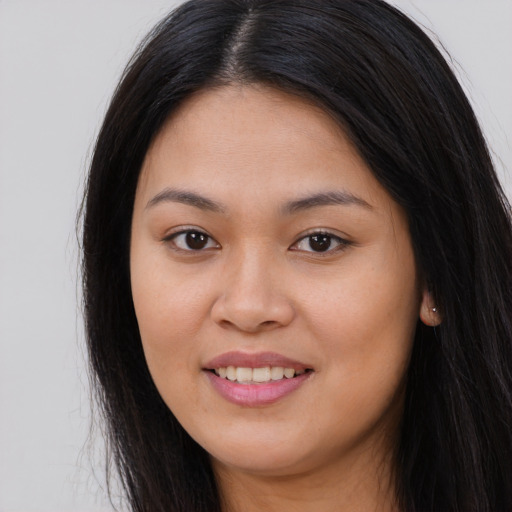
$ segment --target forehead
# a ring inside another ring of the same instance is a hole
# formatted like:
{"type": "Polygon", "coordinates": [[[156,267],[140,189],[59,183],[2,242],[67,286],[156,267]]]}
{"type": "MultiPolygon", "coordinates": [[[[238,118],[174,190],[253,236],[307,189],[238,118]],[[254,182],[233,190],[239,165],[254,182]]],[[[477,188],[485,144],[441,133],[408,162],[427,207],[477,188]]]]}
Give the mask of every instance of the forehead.
{"type": "Polygon", "coordinates": [[[141,175],[138,192],[157,193],[159,188],[171,186],[184,188],[197,187],[203,191],[212,190],[227,196],[238,195],[250,192],[251,196],[259,196],[262,202],[267,199],[279,200],[279,195],[299,196],[320,189],[346,189],[364,195],[366,201],[391,200],[375,178],[339,125],[320,108],[298,97],[263,86],[246,86],[228,86],[201,91],[185,101],[167,121],[155,139],[146,156],[141,175]]]}

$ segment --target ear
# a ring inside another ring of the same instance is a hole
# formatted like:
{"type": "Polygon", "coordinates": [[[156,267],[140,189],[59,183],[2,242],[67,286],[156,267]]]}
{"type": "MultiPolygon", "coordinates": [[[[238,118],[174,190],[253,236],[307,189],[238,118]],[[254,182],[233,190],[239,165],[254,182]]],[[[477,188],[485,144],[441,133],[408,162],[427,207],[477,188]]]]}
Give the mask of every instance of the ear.
{"type": "Polygon", "coordinates": [[[442,317],[440,312],[434,301],[431,291],[425,286],[423,290],[421,303],[420,310],[420,318],[423,323],[428,326],[435,327],[441,324],[442,320],[442,317]]]}

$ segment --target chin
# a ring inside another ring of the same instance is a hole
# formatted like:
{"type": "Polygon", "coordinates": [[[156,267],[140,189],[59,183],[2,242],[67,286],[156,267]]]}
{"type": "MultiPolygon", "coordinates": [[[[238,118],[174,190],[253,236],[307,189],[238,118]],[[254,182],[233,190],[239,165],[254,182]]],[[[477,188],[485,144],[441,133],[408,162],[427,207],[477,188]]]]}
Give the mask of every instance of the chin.
{"type": "Polygon", "coordinates": [[[260,440],[251,444],[223,446],[216,449],[208,449],[214,468],[224,467],[247,473],[271,477],[286,476],[306,472],[314,466],[316,457],[306,451],[298,451],[299,444],[290,440],[282,441],[277,444],[270,442],[265,443],[260,440]]]}

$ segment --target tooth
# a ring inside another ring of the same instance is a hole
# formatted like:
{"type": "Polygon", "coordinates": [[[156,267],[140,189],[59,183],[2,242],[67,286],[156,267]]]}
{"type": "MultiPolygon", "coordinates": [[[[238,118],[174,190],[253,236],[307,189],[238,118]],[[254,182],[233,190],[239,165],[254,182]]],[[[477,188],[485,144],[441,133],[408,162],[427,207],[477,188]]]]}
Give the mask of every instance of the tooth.
{"type": "Polygon", "coordinates": [[[249,382],[252,380],[253,376],[253,370],[250,368],[243,367],[240,367],[236,368],[236,380],[239,382],[249,382]]]}
{"type": "Polygon", "coordinates": [[[254,368],[253,371],[252,380],[255,382],[266,382],[270,380],[271,376],[271,374],[270,367],[265,367],[261,368],[254,368]]]}
{"type": "Polygon", "coordinates": [[[295,374],[295,370],[291,368],[285,368],[284,371],[284,376],[287,378],[293,378],[295,374]]]}
{"type": "Polygon", "coordinates": [[[274,380],[279,380],[283,379],[284,373],[284,368],[282,367],[273,367],[270,369],[271,379],[274,380]]]}
{"type": "Polygon", "coordinates": [[[234,366],[228,366],[226,369],[226,374],[227,378],[231,381],[235,381],[237,379],[236,376],[236,370],[234,366]]]}
{"type": "Polygon", "coordinates": [[[290,379],[297,375],[301,375],[305,373],[306,369],[296,370],[292,368],[276,367],[268,367],[254,368],[228,366],[215,369],[215,373],[222,378],[226,378],[231,381],[237,381],[241,383],[256,382],[260,383],[267,382],[271,380],[280,380],[284,378],[290,379]]]}

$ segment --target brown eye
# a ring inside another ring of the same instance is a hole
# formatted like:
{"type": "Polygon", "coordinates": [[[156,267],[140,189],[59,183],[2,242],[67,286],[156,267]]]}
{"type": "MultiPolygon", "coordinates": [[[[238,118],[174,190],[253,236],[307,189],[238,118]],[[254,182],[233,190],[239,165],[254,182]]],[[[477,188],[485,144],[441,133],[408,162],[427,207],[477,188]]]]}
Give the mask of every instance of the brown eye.
{"type": "Polygon", "coordinates": [[[317,234],[308,236],[309,246],[313,251],[318,252],[324,252],[330,249],[332,241],[332,237],[328,235],[324,234],[317,234]]]}
{"type": "Polygon", "coordinates": [[[291,247],[291,250],[295,250],[312,253],[323,253],[339,251],[352,244],[350,242],[330,233],[317,232],[306,236],[302,238],[291,247]]]}
{"type": "Polygon", "coordinates": [[[173,234],[169,239],[178,249],[186,251],[200,251],[206,249],[215,248],[219,247],[215,240],[205,233],[200,231],[188,230],[173,234]]]}
{"type": "Polygon", "coordinates": [[[190,249],[197,250],[203,249],[208,244],[209,237],[202,233],[196,232],[188,232],[185,237],[186,244],[190,249]]]}

